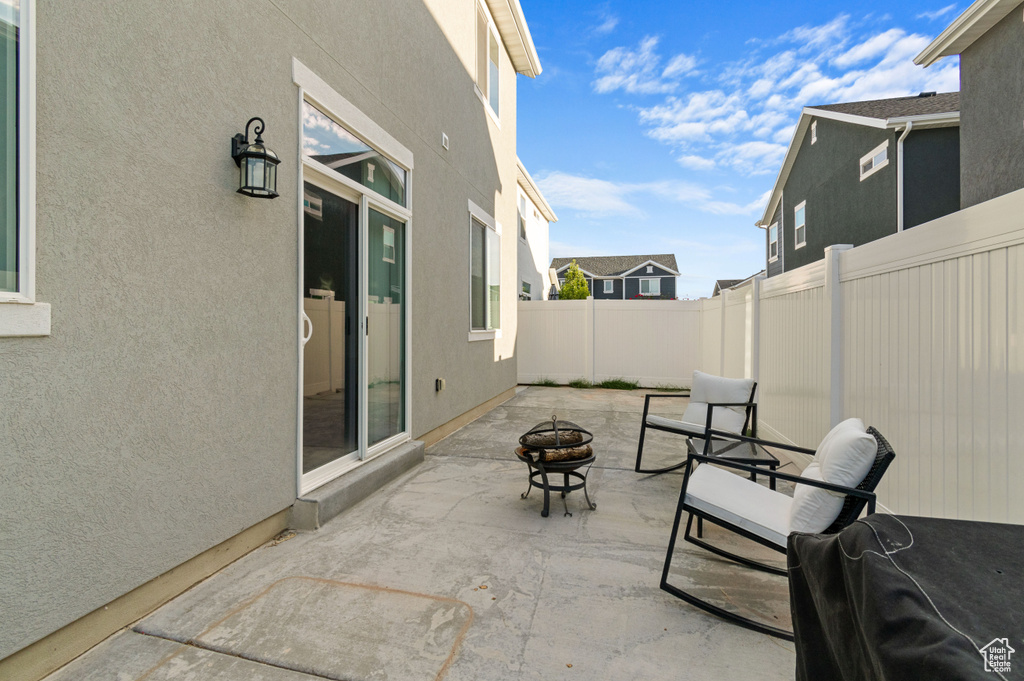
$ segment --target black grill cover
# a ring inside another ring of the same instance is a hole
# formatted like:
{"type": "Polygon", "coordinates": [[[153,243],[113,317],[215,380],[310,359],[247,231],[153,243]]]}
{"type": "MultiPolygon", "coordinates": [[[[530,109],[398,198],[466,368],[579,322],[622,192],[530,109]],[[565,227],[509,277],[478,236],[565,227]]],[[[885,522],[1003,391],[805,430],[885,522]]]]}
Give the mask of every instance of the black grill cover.
{"type": "Polygon", "coordinates": [[[834,535],[794,534],[789,537],[788,556],[791,601],[797,657],[796,678],[800,681],[849,680],[928,681],[948,679],[1024,679],[1024,526],[874,514],[834,535]],[[1009,671],[987,672],[984,654],[993,653],[992,666],[997,666],[996,653],[1009,649],[1009,671]]]}

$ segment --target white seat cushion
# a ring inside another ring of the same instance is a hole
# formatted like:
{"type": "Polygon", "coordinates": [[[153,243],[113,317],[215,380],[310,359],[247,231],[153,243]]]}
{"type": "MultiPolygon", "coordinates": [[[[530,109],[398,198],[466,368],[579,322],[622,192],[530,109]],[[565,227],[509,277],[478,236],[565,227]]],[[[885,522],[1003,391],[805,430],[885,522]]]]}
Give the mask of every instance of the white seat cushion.
{"type": "Polygon", "coordinates": [[[781,547],[785,547],[789,531],[791,498],[740,476],[714,466],[701,464],[690,474],[685,501],[687,505],[744,529],[781,547]]]}
{"type": "MultiPolygon", "coordinates": [[[[750,379],[731,379],[717,376],[694,370],[690,396],[690,402],[682,418],[684,422],[701,424],[702,430],[707,418],[707,403],[745,403],[749,401],[754,387],[754,381],[750,379]]],[[[714,408],[712,428],[740,434],[746,419],[746,408],[742,407],[714,408]]]]}
{"type": "Polygon", "coordinates": [[[655,415],[649,414],[646,419],[646,423],[651,426],[673,430],[681,431],[694,436],[700,436],[704,434],[704,422],[697,424],[680,420],[672,419],[655,415]]]}

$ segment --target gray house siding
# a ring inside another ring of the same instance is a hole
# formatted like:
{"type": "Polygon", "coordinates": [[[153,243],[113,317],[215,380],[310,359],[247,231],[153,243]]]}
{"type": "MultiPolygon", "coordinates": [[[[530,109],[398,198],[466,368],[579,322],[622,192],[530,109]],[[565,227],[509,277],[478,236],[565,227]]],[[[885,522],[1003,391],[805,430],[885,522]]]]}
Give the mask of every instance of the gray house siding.
{"type": "Polygon", "coordinates": [[[784,254],[785,270],[790,271],[824,258],[825,247],[838,243],[863,244],[895,232],[897,228],[896,199],[896,136],[892,131],[877,129],[817,117],[817,143],[810,144],[810,127],[784,187],[783,238],[780,250],[784,254]],[[861,158],[886,140],[890,140],[888,165],[861,181],[858,163],[861,158]],[[794,208],[806,200],[806,246],[794,248],[794,208]]]}
{"type": "MultiPolygon", "coordinates": [[[[301,133],[291,59],[297,58],[414,154],[412,277],[412,436],[419,436],[515,386],[516,237],[503,239],[502,295],[507,337],[501,342],[469,342],[468,198],[506,225],[515,225],[515,72],[501,49],[501,131],[497,130],[477,96],[463,59],[455,52],[429,8],[419,0],[400,0],[383,10],[377,2],[291,3],[252,15],[250,4],[235,0],[224,3],[137,3],[127,12],[117,3],[37,3],[38,142],[36,283],[38,299],[53,305],[53,328],[50,337],[0,339],[0,450],[5,456],[0,594],[4,619],[0,632],[1,659],[291,505],[295,499],[299,322],[297,154],[301,133]],[[281,156],[277,200],[252,200],[236,193],[238,175],[227,140],[257,114],[266,120],[265,143],[281,156]],[[440,147],[442,129],[457,141],[448,153],[440,147]],[[434,393],[434,376],[445,376],[450,390],[434,393]],[[238,17],[253,18],[256,33],[239,29],[238,17]]],[[[465,25],[473,25],[472,5],[465,5],[465,25]]]]}
{"type": "MultiPolygon", "coordinates": [[[[655,278],[655,275],[641,275],[639,276],[630,276],[624,279],[625,287],[625,298],[628,299],[636,297],[640,295],[640,286],[639,281],[643,278],[655,278]]],[[[676,295],[676,277],[672,275],[660,277],[661,298],[674,298],[676,295]]]]}
{"type": "Polygon", "coordinates": [[[590,290],[595,299],[621,299],[623,290],[623,281],[619,279],[600,279],[596,280],[596,286],[590,290]],[[614,288],[612,293],[604,293],[604,281],[611,281],[614,288]]]}
{"type": "Polygon", "coordinates": [[[1024,187],[1024,127],[1022,123],[1022,108],[1024,101],[1024,30],[1019,6],[961,53],[960,61],[961,97],[961,159],[960,168],[961,206],[965,208],[1024,187]]]}
{"type": "Polygon", "coordinates": [[[765,229],[765,249],[767,265],[766,266],[766,272],[768,277],[777,275],[783,273],[783,260],[782,256],[784,240],[781,219],[782,214],[785,203],[785,194],[784,194],[769,224],[765,229]],[[769,252],[770,236],[770,225],[779,223],[778,240],[779,238],[778,249],[779,255],[776,260],[770,261],[767,256],[769,252]]]}
{"type": "Polygon", "coordinates": [[[910,228],[959,210],[960,206],[960,130],[956,127],[912,131],[904,142],[904,228],[910,228]]]}

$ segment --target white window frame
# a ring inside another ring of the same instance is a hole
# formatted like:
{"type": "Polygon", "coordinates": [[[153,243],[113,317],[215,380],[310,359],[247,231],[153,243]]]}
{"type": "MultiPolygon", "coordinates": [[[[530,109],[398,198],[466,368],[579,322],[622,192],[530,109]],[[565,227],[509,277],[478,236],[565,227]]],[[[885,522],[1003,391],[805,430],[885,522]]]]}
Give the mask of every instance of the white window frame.
{"type": "Polygon", "coordinates": [[[638,291],[640,296],[648,297],[661,296],[660,286],[661,278],[641,278],[639,281],[639,286],[638,291]],[[646,293],[643,292],[643,283],[648,281],[650,290],[646,293]]]}
{"type": "MultiPolygon", "coordinates": [[[[500,119],[499,112],[493,109],[490,102],[492,85],[490,75],[490,40],[494,40],[498,50],[498,82],[493,85],[497,88],[498,104],[499,111],[501,107],[500,87],[501,55],[502,43],[493,18],[484,0],[477,0],[477,5],[487,19],[488,39],[486,47],[487,53],[484,60],[487,66],[485,75],[486,79],[484,83],[475,82],[474,90],[483,103],[485,109],[489,114],[496,125],[500,128],[500,119]]],[[[475,36],[476,50],[480,49],[479,37],[475,36]]],[[[476,64],[479,65],[479,54],[476,54],[476,64]]],[[[474,15],[474,25],[477,19],[474,15]]],[[[476,74],[479,80],[480,74],[476,74]]]]}
{"type": "Polygon", "coordinates": [[[603,282],[603,293],[607,294],[610,293],[614,293],[614,280],[610,279],[604,279],[603,282]]]}
{"type": "MultiPolygon", "coordinates": [[[[471,251],[467,263],[468,278],[470,283],[468,316],[469,328],[468,340],[472,342],[498,339],[502,337],[500,328],[494,329],[472,329],[472,255],[471,251]]],[[[492,230],[498,236],[499,264],[500,269],[500,260],[502,229],[500,223],[496,222],[492,216],[470,199],[468,203],[469,218],[468,225],[472,231],[472,222],[474,218],[488,229],[492,230]]],[[[490,319],[490,296],[485,296],[484,320],[487,324],[490,319]]],[[[484,264],[488,262],[489,254],[489,242],[485,232],[484,247],[484,264]]],[[[499,301],[501,296],[499,283],[499,301]]],[[[470,239],[467,243],[471,244],[471,232],[470,239]]],[[[485,290],[487,285],[485,275],[485,290]]],[[[499,282],[501,275],[499,268],[499,282]]]]}
{"type": "Polygon", "coordinates": [[[778,223],[776,222],[771,224],[768,231],[769,241],[769,248],[768,252],[769,256],[769,262],[776,262],[779,256],[778,249],[778,223]],[[775,254],[772,256],[772,246],[775,246],[775,254]],[[774,240],[772,237],[774,231],[774,240]]]}
{"type": "Polygon", "coordinates": [[[0,292],[0,337],[37,337],[51,335],[50,303],[36,302],[36,63],[35,0],[21,0],[19,14],[19,51],[18,164],[18,215],[17,219],[18,239],[18,290],[14,292],[0,292]]]}
{"type": "Polygon", "coordinates": [[[817,136],[816,131],[817,121],[812,121],[810,128],[811,132],[811,145],[815,144],[817,140],[817,136]]]}
{"type": "Polygon", "coordinates": [[[528,243],[527,233],[526,214],[527,199],[525,194],[519,193],[519,201],[517,209],[518,215],[518,222],[519,238],[521,242],[528,243]]]}
{"type": "Polygon", "coordinates": [[[861,158],[858,166],[860,175],[860,181],[864,180],[888,165],[889,161],[888,153],[889,141],[887,140],[875,148],[861,158]],[[875,158],[884,152],[886,157],[878,162],[875,158]],[[866,170],[865,167],[868,163],[872,164],[866,170]]]}
{"type": "Polygon", "coordinates": [[[806,200],[801,202],[794,207],[794,250],[802,248],[806,245],[806,200]],[[796,224],[796,214],[803,209],[803,222],[796,224]],[[798,231],[802,228],[803,232],[802,239],[800,237],[798,231]]]}

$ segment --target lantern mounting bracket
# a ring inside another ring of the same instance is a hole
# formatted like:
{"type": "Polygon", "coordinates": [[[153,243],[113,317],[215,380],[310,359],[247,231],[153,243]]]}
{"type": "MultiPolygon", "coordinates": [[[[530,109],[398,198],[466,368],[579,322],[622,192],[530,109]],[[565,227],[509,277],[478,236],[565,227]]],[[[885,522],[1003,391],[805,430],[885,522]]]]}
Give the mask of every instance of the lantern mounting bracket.
{"type": "Polygon", "coordinates": [[[247,123],[245,127],[245,136],[241,133],[237,133],[231,138],[232,144],[232,156],[237,166],[241,166],[241,155],[245,148],[249,143],[249,129],[252,124],[257,121],[259,122],[253,131],[256,135],[255,144],[264,144],[261,136],[265,128],[265,124],[262,118],[258,117],[253,117],[247,123]]]}

